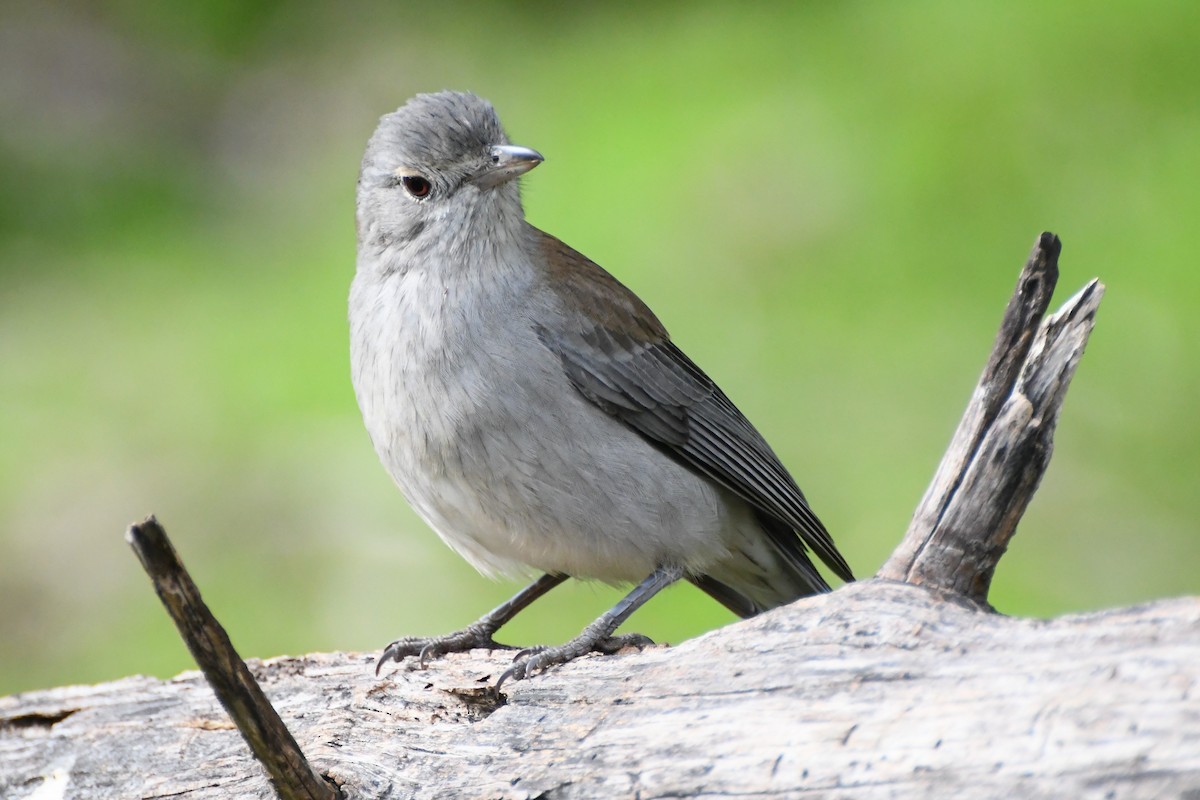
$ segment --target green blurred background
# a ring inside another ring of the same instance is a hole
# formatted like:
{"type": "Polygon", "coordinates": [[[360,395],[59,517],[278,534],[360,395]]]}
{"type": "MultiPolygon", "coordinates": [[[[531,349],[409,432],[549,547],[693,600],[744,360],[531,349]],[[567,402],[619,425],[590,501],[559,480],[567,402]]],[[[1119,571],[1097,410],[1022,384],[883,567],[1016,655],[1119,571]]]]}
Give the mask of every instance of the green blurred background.
{"type": "MultiPolygon", "coordinates": [[[[870,576],[897,543],[971,392],[1020,266],[1039,230],[1055,230],[1065,243],[1058,302],[1096,275],[1109,285],[1095,334],[1064,409],[1052,467],[996,577],[992,601],[1005,613],[1045,616],[1198,592],[1200,305],[1200,6],[1194,2],[635,4],[568,11],[554,3],[114,3],[6,4],[0,15],[0,663],[0,692],[184,670],[192,664],[122,537],[126,524],[155,511],[244,656],[378,648],[396,635],[444,632],[468,622],[518,586],[479,578],[414,517],[377,462],[360,422],[348,378],[345,300],[354,262],[353,195],[359,155],[378,118],[419,90],[470,89],[494,101],[514,141],[540,149],[548,161],[524,182],[529,219],[588,254],[638,291],[775,445],[860,575],[870,576]]],[[[522,643],[567,639],[615,599],[614,589],[580,584],[514,622],[506,638],[522,643]]],[[[725,623],[731,616],[687,586],[642,609],[630,626],[672,642],[725,623]]]]}

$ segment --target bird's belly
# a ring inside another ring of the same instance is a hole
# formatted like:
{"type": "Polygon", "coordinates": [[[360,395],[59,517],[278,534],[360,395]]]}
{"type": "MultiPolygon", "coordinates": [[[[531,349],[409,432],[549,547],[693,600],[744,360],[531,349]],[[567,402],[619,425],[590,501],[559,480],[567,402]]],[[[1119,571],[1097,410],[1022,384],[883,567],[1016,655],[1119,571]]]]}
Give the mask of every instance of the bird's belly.
{"type": "Polygon", "coordinates": [[[398,430],[385,463],[414,507],[448,544],[483,572],[508,573],[528,568],[611,581],[639,581],[664,562],[700,569],[725,554],[726,499],[710,485],[650,447],[638,435],[579,398],[574,405],[549,403],[500,380],[487,401],[474,403],[469,413],[448,415],[444,409],[463,408],[445,393],[443,402],[425,401],[425,421],[406,432],[398,430]]]}
{"type": "Polygon", "coordinates": [[[419,325],[373,327],[396,331],[391,342],[360,343],[355,356],[355,386],[368,429],[382,461],[412,506],[442,539],[484,574],[515,574],[533,569],[616,582],[642,580],[659,564],[672,563],[697,571],[726,555],[732,509],[727,495],[653,448],[639,435],[580,396],[563,375],[559,362],[530,332],[514,325],[485,338],[463,336],[426,320],[419,325]]]}

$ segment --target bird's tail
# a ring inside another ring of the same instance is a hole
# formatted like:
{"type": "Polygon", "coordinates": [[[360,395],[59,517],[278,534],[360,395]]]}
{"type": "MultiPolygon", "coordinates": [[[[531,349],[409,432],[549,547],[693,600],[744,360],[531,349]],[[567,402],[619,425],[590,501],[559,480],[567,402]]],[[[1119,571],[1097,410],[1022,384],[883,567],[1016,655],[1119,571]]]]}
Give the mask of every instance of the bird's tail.
{"type": "Polygon", "coordinates": [[[734,544],[728,556],[711,566],[704,574],[690,577],[691,582],[740,617],[746,618],[806,596],[830,591],[830,587],[803,551],[798,548],[781,548],[774,544],[784,536],[795,537],[794,532],[781,521],[756,513],[757,529],[734,544]]]}

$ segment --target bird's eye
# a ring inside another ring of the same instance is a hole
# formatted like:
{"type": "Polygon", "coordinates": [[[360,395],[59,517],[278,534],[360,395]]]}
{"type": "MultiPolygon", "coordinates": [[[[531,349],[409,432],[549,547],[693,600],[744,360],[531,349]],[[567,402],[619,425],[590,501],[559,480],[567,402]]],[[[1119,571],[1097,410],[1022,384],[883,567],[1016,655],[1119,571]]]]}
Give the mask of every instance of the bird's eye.
{"type": "Polygon", "coordinates": [[[409,175],[401,178],[401,182],[406,191],[413,197],[417,199],[421,199],[427,197],[430,193],[432,189],[431,183],[425,178],[418,175],[409,175]]]}

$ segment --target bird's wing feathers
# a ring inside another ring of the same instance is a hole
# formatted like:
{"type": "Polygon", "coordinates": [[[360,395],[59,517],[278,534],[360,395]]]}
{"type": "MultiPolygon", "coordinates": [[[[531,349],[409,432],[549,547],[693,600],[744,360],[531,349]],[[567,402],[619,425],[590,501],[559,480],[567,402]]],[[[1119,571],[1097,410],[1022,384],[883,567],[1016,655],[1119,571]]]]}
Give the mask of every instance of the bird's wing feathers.
{"type": "MultiPolygon", "coordinates": [[[[782,523],[797,534],[841,579],[853,580],[852,573],[820,521],[810,509],[802,493],[768,445],[713,381],[671,342],[664,327],[637,297],[592,261],[544,233],[545,254],[554,274],[549,284],[582,300],[593,311],[586,320],[566,318],[551,331],[541,326],[537,332],[543,343],[561,359],[565,374],[582,395],[691,468],[731,490],[759,512],[782,523]]],[[[765,530],[786,557],[807,565],[803,544],[779,525],[765,525],[765,530]]]]}

